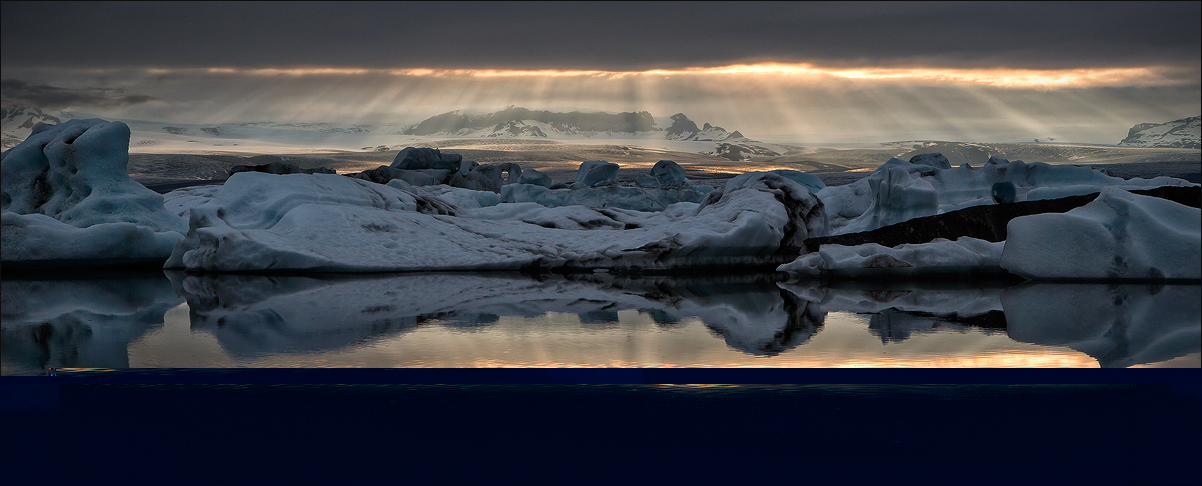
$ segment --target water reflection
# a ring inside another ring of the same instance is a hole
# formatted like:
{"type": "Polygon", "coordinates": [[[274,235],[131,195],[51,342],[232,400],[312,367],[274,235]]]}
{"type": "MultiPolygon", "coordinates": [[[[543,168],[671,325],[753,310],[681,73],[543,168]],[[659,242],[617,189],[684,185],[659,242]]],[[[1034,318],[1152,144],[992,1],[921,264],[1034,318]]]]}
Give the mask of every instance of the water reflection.
{"type": "Polygon", "coordinates": [[[129,367],[127,352],[128,344],[146,333],[163,325],[166,311],[182,302],[166,278],[152,273],[132,276],[116,276],[104,278],[37,280],[0,280],[0,348],[7,375],[13,366],[12,374],[38,373],[50,367],[89,367],[122,368],[129,367]]]}
{"type": "Polygon", "coordinates": [[[242,275],[192,275],[174,272],[168,274],[177,290],[188,299],[192,329],[212,332],[229,352],[237,354],[330,350],[381,339],[429,324],[470,331],[497,325],[502,315],[532,318],[552,313],[577,315],[582,330],[596,332],[620,329],[619,311],[630,310],[649,315],[660,327],[671,328],[690,318],[700,319],[708,329],[725,340],[730,347],[757,355],[773,355],[801,344],[821,327],[821,317],[805,312],[809,303],[776,286],[768,277],[752,276],[686,280],[662,278],[624,279],[606,275],[552,276],[537,279],[515,274],[408,274],[349,278],[281,277],[242,275]]]}
{"type": "Polygon", "coordinates": [[[1200,287],[1196,285],[1137,285],[896,282],[778,283],[765,276],[697,278],[625,278],[602,274],[534,278],[522,275],[453,273],[355,276],[190,275],[172,272],[108,278],[3,281],[3,360],[3,374],[39,374],[49,367],[229,366],[450,367],[503,366],[1030,366],[1035,365],[1124,367],[1185,357],[1195,363],[1200,351],[1200,287]]]}
{"type": "Polygon", "coordinates": [[[1039,283],[1022,285],[1006,290],[1001,297],[1006,311],[1007,333],[1013,340],[1040,344],[1066,346],[1094,357],[1102,367],[1126,367],[1138,364],[1159,362],[1198,352],[1202,342],[1202,309],[1202,287],[1195,285],[1116,285],[1039,283]]]}

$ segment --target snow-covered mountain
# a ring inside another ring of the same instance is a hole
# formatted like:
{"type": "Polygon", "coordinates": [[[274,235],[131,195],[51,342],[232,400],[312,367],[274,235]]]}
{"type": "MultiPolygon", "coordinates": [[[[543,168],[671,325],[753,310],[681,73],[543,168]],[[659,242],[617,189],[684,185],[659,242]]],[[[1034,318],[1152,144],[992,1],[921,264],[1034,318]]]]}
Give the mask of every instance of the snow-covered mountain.
{"type": "Polygon", "coordinates": [[[744,137],[739,131],[728,132],[723,128],[706,123],[700,128],[683,113],[677,113],[671,117],[672,125],[666,129],[666,138],[670,140],[719,141],[754,141],[744,137]]]}
{"type": "Polygon", "coordinates": [[[1138,124],[1131,128],[1127,137],[1122,140],[1119,145],[1126,146],[1164,148],[1202,148],[1202,117],[1195,116],[1163,123],[1144,123],[1138,124]]]}
{"type": "MultiPolygon", "coordinates": [[[[747,160],[754,157],[779,155],[785,151],[781,147],[752,140],[735,131],[705,123],[700,127],[681,112],[673,116],[667,129],[657,126],[656,119],[647,111],[615,113],[580,110],[564,112],[528,109],[512,106],[498,112],[483,114],[454,111],[431,117],[415,125],[395,123],[365,124],[263,121],[208,123],[119,119],[131,128],[130,151],[160,153],[187,152],[199,150],[238,151],[273,153],[283,150],[315,149],[332,150],[386,150],[425,143],[424,139],[445,137],[581,141],[640,140],[673,146],[673,150],[682,150],[737,160],[747,160]]],[[[40,122],[59,124],[74,118],[105,118],[98,115],[58,112],[22,106],[4,107],[3,149],[14,147],[27,138],[33,126],[40,122]]]]}
{"type": "Polygon", "coordinates": [[[614,113],[573,111],[569,112],[555,112],[510,106],[503,110],[484,114],[473,114],[457,110],[430,117],[405,132],[406,135],[431,136],[570,139],[579,138],[645,138],[684,141],[752,141],[737,131],[732,132],[706,123],[701,127],[681,113],[671,116],[672,125],[666,128],[658,127],[654,117],[647,111],[614,113]]]}
{"type": "Polygon", "coordinates": [[[625,112],[616,114],[600,112],[585,112],[575,111],[564,113],[510,106],[501,111],[484,114],[473,114],[457,110],[430,117],[404,133],[408,135],[430,136],[485,137],[514,137],[565,138],[626,135],[643,135],[659,131],[651,114],[647,112],[625,112]]]}
{"type": "Polygon", "coordinates": [[[573,111],[569,112],[556,112],[545,110],[533,110],[511,106],[501,111],[483,114],[475,114],[456,110],[431,117],[405,131],[406,135],[437,137],[528,138],[569,140],[592,139],[635,139],[692,142],[716,142],[699,152],[735,160],[745,160],[755,156],[778,156],[779,152],[745,136],[737,130],[731,131],[706,123],[700,127],[681,112],[670,117],[671,123],[667,128],[658,127],[655,118],[647,111],[614,113],[573,111]]]}
{"type": "Polygon", "coordinates": [[[2,145],[6,149],[16,145],[28,137],[33,127],[40,123],[59,124],[77,116],[70,113],[59,111],[44,111],[40,109],[17,105],[11,105],[0,108],[0,131],[3,135],[2,145]]]}

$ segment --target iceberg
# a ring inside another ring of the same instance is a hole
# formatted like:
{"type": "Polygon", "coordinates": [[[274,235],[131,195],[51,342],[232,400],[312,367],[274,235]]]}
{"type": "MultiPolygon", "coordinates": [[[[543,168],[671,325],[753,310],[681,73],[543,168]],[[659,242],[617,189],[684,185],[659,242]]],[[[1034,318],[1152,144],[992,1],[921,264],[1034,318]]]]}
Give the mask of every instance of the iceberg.
{"type": "Polygon", "coordinates": [[[126,124],[95,119],[69,121],[59,125],[39,125],[26,140],[3,155],[0,188],[3,215],[2,260],[7,265],[42,265],[51,262],[69,262],[74,266],[163,261],[187,230],[186,221],[164,208],[164,197],[130,179],[127,171],[130,130],[126,124]]]}
{"type": "Polygon", "coordinates": [[[868,231],[918,217],[934,215],[978,205],[1054,198],[1100,192],[1103,187],[1117,187],[1127,190],[1148,189],[1156,187],[1194,185],[1184,180],[1167,177],[1124,179],[1109,176],[1091,168],[992,158],[980,169],[969,166],[951,167],[945,156],[936,153],[915,155],[909,162],[893,157],[866,178],[846,185],[823,187],[816,193],[827,209],[832,235],[868,231]]]}
{"type": "Polygon", "coordinates": [[[594,187],[600,184],[615,180],[620,165],[600,160],[594,161],[587,161],[581,164],[577,172],[573,186],[580,187],[594,187]]]}
{"type": "Polygon", "coordinates": [[[1163,199],[1133,194],[1115,187],[1106,187],[1093,202],[1065,213],[1047,213],[1011,219],[1007,227],[1008,236],[999,264],[1008,271],[1029,279],[1202,279],[1202,210],[1163,199]]]}
{"type": "Polygon", "coordinates": [[[455,207],[441,199],[352,178],[320,174],[271,175],[254,172],[233,174],[211,200],[191,209],[188,236],[175,247],[165,267],[204,271],[280,271],[361,272],[449,270],[567,270],[612,269],[671,270],[714,265],[778,265],[794,254],[806,237],[826,235],[827,225],[821,202],[804,186],[775,173],[748,173],[729,180],[723,191],[713,191],[700,203],[679,203],[664,209],[668,214],[599,213],[582,228],[621,227],[621,231],[584,231],[528,223],[531,214],[554,221],[575,210],[553,212],[553,208],[529,206],[486,213],[455,207]],[[489,215],[489,219],[472,218],[472,213],[489,215]],[[633,224],[623,221],[623,217],[639,221],[633,224]]]}

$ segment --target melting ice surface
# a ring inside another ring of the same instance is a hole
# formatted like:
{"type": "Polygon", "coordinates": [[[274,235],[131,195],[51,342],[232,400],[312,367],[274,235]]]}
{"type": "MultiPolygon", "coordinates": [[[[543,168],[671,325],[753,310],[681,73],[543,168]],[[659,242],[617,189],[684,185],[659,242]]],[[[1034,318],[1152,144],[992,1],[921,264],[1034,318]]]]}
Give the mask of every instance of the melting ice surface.
{"type": "Polygon", "coordinates": [[[3,375],[40,374],[57,367],[145,368],[330,367],[908,367],[1060,367],[1199,366],[1202,288],[1194,284],[1144,285],[1029,283],[1014,285],[984,282],[958,286],[916,282],[858,282],[827,286],[812,282],[779,283],[758,277],[698,278],[623,278],[602,274],[532,278],[509,273],[457,273],[306,277],[151,273],[109,278],[2,281],[3,318],[0,322],[3,375]]]}

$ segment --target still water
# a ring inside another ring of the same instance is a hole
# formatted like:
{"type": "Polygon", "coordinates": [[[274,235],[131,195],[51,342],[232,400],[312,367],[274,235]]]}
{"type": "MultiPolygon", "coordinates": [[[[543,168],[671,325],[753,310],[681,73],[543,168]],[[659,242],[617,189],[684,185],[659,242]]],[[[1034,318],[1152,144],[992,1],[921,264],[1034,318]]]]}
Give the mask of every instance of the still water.
{"type": "Polygon", "coordinates": [[[250,368],[707,367],[1199,367],[1202,335],[1202,288],[1198,285],[1141,285],[989,282],[961,283],[879,281],[782,283],[758,276],[699,278],[626,278],[600,274],[580,276],[452,273],[354,276],[187,275],[176,271],[75,276],[58,274],[50,278],[25,275],[3,279],[0,374],[41,375],[51,368],[250,368]]]}

